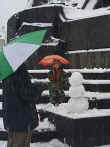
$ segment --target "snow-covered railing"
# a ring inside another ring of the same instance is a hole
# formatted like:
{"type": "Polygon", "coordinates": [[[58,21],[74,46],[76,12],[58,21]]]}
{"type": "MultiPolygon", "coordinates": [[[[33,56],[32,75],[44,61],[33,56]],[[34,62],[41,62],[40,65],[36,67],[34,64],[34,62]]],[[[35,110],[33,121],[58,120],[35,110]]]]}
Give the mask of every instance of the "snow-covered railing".
{"type": "MultiPolygon", "coordinates": [[[[92,98],[101,99],[110,99],[110,93],[96,92],[91,92],[89,91],[85,93],[84,97],[85,97],[92,100],[92,98]]],[[[42,96],[49,96],[49,91],[48,90],[44,90],[42,94],[42,96]]],[[[69,96],[69,92],[67,91],[65,91],[65,95],[68,96],[69,96]]]]}

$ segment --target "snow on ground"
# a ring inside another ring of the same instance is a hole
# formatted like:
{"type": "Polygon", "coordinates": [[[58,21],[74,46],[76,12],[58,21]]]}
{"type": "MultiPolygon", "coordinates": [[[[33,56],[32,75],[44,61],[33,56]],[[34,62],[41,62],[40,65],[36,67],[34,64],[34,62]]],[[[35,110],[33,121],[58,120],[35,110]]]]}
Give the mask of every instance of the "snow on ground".
{"type": "Polygon", "coordinates": [[[66,144],[63,144],[63,143],[56,139],[51,140],[50,142],[44,143],[35,143],[31,144],[31,147],[37,147],[35,146],[42,147],[70,147],[66,144]]]}
{"type": "MultiPolygon", "coordinates": [[[[70,147],[66,144],[63,144],[63,143],[56,139],[51,140],[50,142],[42,143],[41,142],[35,143],[31,143],[31,146],[29,147],[70,147]]],[[[0,147],[6,147],[7,146],[7,142],[5,141],[0,141],[0,147]]],[[[99,147],[110,147],[110,145],[105,145],[103,146],[96,146],[99,147]]],[[[83,147],[83,146],[82,145],[82,147],[83,147]]]]}
{"type": "MultiPolygon", "coordinates": [[[[66,144],[63,144],[63,143],[56,139],[54,139],[48,142],[40,143],[42,142],[35,143],[31,143],[31,146],[29,147],[70,147],[66,144]]],[[[0,147],[6,147],[7,145],[7,141],[0,141],[0,147]]]]}
{"type": "MultiPolygon", "coordinates": [[[[66,145],[62,143],[57,140],[52,140],[51,142],[47,143],[39,143],[31,144],[31,147],[38,147],[36,146],[41,147],[69,147],[66,143],[66,145]]],[[[102,147],[110,147],[110,145],[105,145],[103,146],[99,146],[102,147]]],[[[99,147],[98,145],[97,147],[99,147]]],[[[82,147],[83,147],[83,146],[82,145],[82,147]]]]}

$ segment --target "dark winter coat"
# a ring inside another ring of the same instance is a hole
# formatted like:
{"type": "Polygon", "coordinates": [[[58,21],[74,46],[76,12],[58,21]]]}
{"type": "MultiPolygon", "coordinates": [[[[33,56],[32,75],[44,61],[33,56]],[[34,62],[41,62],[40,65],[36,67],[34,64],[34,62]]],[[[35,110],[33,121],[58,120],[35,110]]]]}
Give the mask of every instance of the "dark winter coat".
{"type": "Polygon", "coordinates": [[[20,67],[15,73],[3,81],[3,95],[4,99],[3,106],[3,117],[4,125],[5,129],[7,129],[11,131],[25,131],[29,128],[34,129],[38,124],[38,118],[37,111],[35,105],[41,93],[41,90],[36,87],[33,85],[32,84],[30,80],[30,77],[27,71],[24,67],[20,67]]]}
{"type": "Polygon", "coordinates": [[[62,68],[59,72],[59,77],[57,80],[57,72],[55,70],[51,70],[48,74],[49,81],[50,81],[48,85],[50,97],[50,101],[54,104],[57,103],[61,103],[65,102],[65,95],[64,90],[67,88],[69,88],[69,82],[67,74],[62,68]]]}

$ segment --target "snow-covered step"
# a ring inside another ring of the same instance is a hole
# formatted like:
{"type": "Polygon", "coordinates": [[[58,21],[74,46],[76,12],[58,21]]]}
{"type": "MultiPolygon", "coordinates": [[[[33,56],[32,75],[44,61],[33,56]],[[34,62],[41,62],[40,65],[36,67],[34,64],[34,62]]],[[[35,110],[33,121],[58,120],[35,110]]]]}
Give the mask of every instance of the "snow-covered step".
{"type": "MultiPolygon", "coordinates": [[[[107,93],[99,92],[89,92],[89,91],[85,93],[84,97],[88,99],[89,105],[89,109],[93,109],[94,107],[100,109],[109,109],[110,107],[110,93],[108,92],[109,93],[105,92],[107,93]]],[[[49,93],[46,89],[42,94],[42,98],[40,99],[40,103],[38,104],[45,104],[49,103],[49,93]]],[[[66,94],[65,101],[67,102],[69,98],[69,96],[68,91],[65,91],[65,96],[66,94]]]]}
{"type": "Polygon", "coordinates": [[[0,89],[0,95],[4,94],[3,93],[3,89],[0,89]]]}
{"type": "Polygon", "coordinates": [[[6,131],[4,128],[3,122],[3,118],[0,117],[0,133],[2,131],[6,131]]]}
{"type": "Polygon", "coordinates": [[[71,54],[75,54],[88,53],[94,53],[98,52],[96,53],[101,52],[110,52],[110,48],[102,48],[98,49],[94,49],[82,50],[71,51],[68,51],[64,54],[70,55],[71,54]]]}
{"type": "MultiPolygon", "coordinates": [[[[92,79],[94,80],[83,80],[83,83],[85,87],[86,91],[91,91],[94,92],[92,91],[97,92],[109,92],[110,84],[110,80],[96,80],[92,79]]],[[[33,84],[34,83],[39,83],[40,85],[40,83],[44,84],[45,89],[48,89],[47,83],[48,85],[49,81],[46,77],[46,79],[33,79],[31,80],[33,84]]],[[[3,89],[0,89],[0,94],[2,100],[3,89]]]]}
{"type": "MultiPolygon", "coordinates": [[[[97,92],[109,92],[110,90],[110,80],[84,80],[83,83],[84,86],[86,91],[97,92]]],[[[41,84],[42,83],[46,91],[47,88],[48,90],[48,84],[49,80],[47,79],[39,79],[41,80],[37,79],[32,79],[33,84],[34,83],[38,83],[41,84]]],[[[69,88],[65,89],[68,90],[68,89],[69,88]]]]}
{"type": "MultiPolygon", "coordinates": [[[[89,91],[85,93],[85,97],[91,100],[93,99],[91,98],[95,98],[99,100],[108,100],[106,99],[110,100],[110,91],[109,93],[105,92],[107,93],[99,92],[91,92],[89,91]]],[[[46,98],[49,99],[49,92],[50,91],[46,90],[42,93],[42,98],[40,99],[43,99],[43,96],[45,100],[46,98]]],[[[69,96],[68,91],[65,91],[66,98],[67,97],[69,96]]]]}
{"type": "MultiPolygon", "coordinates": [[[[105,80],[107,79],[108,81],[110,78],[110,69],[95,68],[91,69],[83,68],[85,69],[64,69],[66,73],[67,71],[68,75],[69,73],[78,72],[82,73],[84,77],[84,79],[97,79],[98,81],[98,79],[102,80],[106,79],[105,80]]],[[[32,73],[33,77],[34,78],[46,79],[48,76],[48,74],[49,70],[44,70],[46,69],[42,70],[44,69],[40,70],[28,70],[31,75],[32,73]]]]}
{"type": "Polygon", "coordinates": [[[83,84],[102,84],[100,85],[104,84],[108,84],[109,85],[110,84],[110,80],[85,80],[84,79],[83,84]]]}
{"type": "MultiPolygon", "coordinates": [[[[110,80],[83,80],[83,84],[110,84],[110,80]]],[[[48,83],[49,81],[49,79],[47,78],[45,79],[33,79],[32,80],[31,79],[32,83],[39,82],[44,83],[48,83]]]]}
{"type": "MultiPolygon", "coordinates": [[[[93,68],[91,69],[85,68],[81,69],[63,69],[67,72],[75,72],[88,73],[101,73],[110,72],[110,69],[102,68],[93,68]]],[[[47,73],[51,70],[45,69],[42,69],[38,70],[28,70],[29,73],[47,73]]]]}
{"type": "MultiPolygon", "coordinates": [[[[84,97],[88,97],[87,98],[92,100],[92,98],[95,98],[99,100],[104,99],[102,100],[106,99],[104,100],[109,99],[110,99],[110,92],[106,93],[108,92],[105,93],[101,92],[92,92],[88,91],[86,92],[84,97]]],[[[42,99],[44,96],[44,100],[46,96],[49,100],[49,91],[48,90],[44,90],[41,95],[43,96],[39,99],[42,99]]],[[[66,98],[67,97],[69,96],[69,92],[67,91],[65,91],[66,98]]],[[[0,102],[0,111],[2,108],[2,102],[0,102]]]]}
{"type": "MultiPolygon", "coordinates": [[[[104,99],[105,98],[106,99],[110,98],[110,93],[106,93],[94,92],[89,92],[89,91],[85,93],[85,97],[91,98],[92,97],[96,97],[97,99],[101,99],[99,98],[104,99]]],[[[49,96],[49,92],[50,91],[47,90],[43,91],[42,96],[49,96]]],[[[68,96],[69,95],[69,91],[65,91],[65,95],[68,96]]]]}

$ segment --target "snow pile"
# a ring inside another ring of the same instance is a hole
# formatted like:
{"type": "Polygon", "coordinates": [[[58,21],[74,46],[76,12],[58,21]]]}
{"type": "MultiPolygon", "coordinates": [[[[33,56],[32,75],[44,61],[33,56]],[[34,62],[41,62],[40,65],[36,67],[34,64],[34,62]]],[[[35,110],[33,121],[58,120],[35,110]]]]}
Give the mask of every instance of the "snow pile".
{"type": "Polygon", "coordinates": [[[39,122],[39,126],[34,130],[36,130],[40,132],[43,130],[47,130],[45,131],[50,130],[52,131],[55,130],[55,126],[51,123],[50,122],[48,119],[49,118],[45,118],[44,120],[39,122]]]}
{"type": "Polygon", "coordinates": [[[57,107],[56,107],[51,103],[47,103],[49,104],[40,104],[36,105],[36,107],[38,110],[43,109],[44,111],[55,112],[56,112],[57,107]]]}
{"type": "Polygon", "coordinates": [[[36,146],[41,147],[69,147],[67,144],[63,144],[63,143],[56,139],[51,140],[50,142],[44,143],[35,143],[31,144],[31,147],[38,147],[36,146]]]}
{"type": "Polygon", "coordinates": [[[63,103],[57,106],[52,105],[54,104],[49,103],[47,104],[39,104],[36,106],[38,110],[41,110],[51,112],[53,113],[62,115],[67,116],[68,114],[68,110],[67,112],[66,106],[69,106],[65,103],[63,103]]]}

